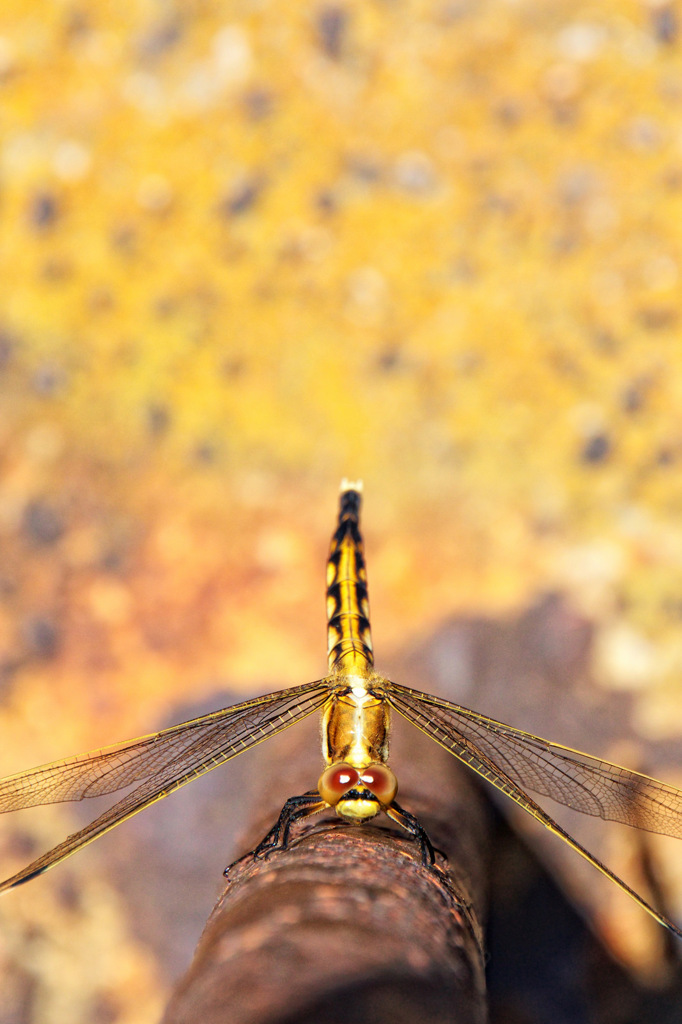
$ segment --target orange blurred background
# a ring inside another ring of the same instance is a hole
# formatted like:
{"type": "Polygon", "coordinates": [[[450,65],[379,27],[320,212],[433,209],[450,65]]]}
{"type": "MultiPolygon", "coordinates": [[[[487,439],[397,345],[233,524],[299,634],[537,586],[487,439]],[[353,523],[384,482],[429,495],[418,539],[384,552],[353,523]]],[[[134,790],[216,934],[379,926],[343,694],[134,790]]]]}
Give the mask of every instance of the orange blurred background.
{"type": "MultiPolygon", "coordinates": [[[[540,0],[266,3],[79,3],[6,0],[0,12],[0,266],[0,546],[0,773],[161,728],[220,691],[251,695],[317,678],[326,671],[322,573],[341,476],[365,480],[364,519],[377,665],[406,658],[447,621],[516,622],[548,595],[558,595],[566,617],[589,626],[589,664],[574,684],[583,709],[619,707],[623,713],[597,753],[682,784],[682,473],[682,287],[682,67],[676,10],[665,2],[540,0]]],[[[14,1020],[41,1023],[155,1020],[173,974],[131,923],[132,909],[106,867],[113,836],[0,903],[0,970],[14,1020]]],[[[6,875],[77,827],[83,810],[66,806],[1,821],[0,848],[6,875]]],[[[641,967],[655,960],[658,938],[617,893],[601,890],[598,915],[623,956],[641,967]]],[[[538,732],[524,677],[499,702],[493,683],[482,710],[538,732]]],[[[653,840],[674,913],[682,914],[680,849],[653,840]]],[[[560,717],[539,723],[556,741],[588,746],[560,717]]],[[[631,848],[614,845],[604,829],[603,853],[626,874],[631,848]]],[[[220,878],[206,879],[207,909],[220,878]]]]}

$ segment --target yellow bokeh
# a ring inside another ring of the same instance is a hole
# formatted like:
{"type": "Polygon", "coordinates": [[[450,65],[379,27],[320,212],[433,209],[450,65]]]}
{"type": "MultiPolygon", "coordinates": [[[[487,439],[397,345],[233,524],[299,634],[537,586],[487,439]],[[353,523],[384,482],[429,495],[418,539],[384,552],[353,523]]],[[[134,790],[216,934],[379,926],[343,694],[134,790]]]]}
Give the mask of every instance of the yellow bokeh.
{"type": "MultiPolygon", "coordinates": [[[[218,682],[242,692],[300,683],[324,672],[323,564],[341,477],[363,478],[371,604],[386,656],[419,642],[449,616],[516,616],[542,593],[562,593],[596,630],[596,691],[630,693],[633,730],[651,742],[680,735],[682,446],[680,58],[655,19],[659,6],[634,0],[519,2],[275,4],[6,2],[0,11],[1,183],[0,266],[0,537],[4,550],[0,642],[6,675],[0,732],[24,737],[4,744],[2,772],[151,729],[182,697],[212,693],[218,682]]],[[[160,999],[149,973],[146,1000],[160,999]]]]}

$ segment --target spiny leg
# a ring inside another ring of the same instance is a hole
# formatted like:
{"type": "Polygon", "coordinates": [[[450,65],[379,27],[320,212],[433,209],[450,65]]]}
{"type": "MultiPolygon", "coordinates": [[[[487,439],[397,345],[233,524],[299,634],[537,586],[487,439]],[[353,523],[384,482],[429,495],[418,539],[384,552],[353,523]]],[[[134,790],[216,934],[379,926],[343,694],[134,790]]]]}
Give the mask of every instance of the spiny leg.
{"type": "Polygon", "coordinates": [[[225,868],[223,873],[225,877],[229,877],[230,870],[238,863],[248,858],[259,859],[264,858],[277,849],[286,849],[292,824],[302,818],[326,809],[328,806],[326,802],[321,800],[318,791],[314,790],[288,799],[282,809],[276,823],[259,843],[255,849],[239,858],[225,868]]]}
{"type": "Polygon", "coordinates": [[[399,824],[419,842],[423,867],[431,868],[435,866],[435,853],[434,848],[426,831],[416,817],[393,801],[391,805],[385,809],[386,815],[399,824]]]}
{"type": "MultiPolygon", "coordinates": [[[[323,810],[330,805],[320,798],[319,791],[315,790],[288,799],[283,808],[276,823],[254,850],[254,857],[266,856],[275,849],[287,847],[291,828],[294,822],[323,810]]],[[[391,805],[385,809],[387,815],[399,824],[419,842],[423,867],[435,868],[435,850],[426,831],[416,817],[393,801],[391,805]]]]}
{"type": "Polygon", "coordinates": [[[265,856],[276,849],[286,849],[288,844],[291,826],[295,821],[323,810],[329,805],[321,799],[318,790],[313,790],[297,796],[290,797],[283,807],[276,823],[254,850],[253,855],[256,859],[265,856]]]}

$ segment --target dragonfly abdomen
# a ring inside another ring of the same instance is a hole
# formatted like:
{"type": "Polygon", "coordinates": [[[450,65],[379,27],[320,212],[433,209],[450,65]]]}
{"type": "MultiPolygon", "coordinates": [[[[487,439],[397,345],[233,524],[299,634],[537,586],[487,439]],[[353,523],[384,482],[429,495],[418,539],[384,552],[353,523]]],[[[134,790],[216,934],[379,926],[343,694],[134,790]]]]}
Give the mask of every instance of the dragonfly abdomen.
{"type": "Polygon", "coordinates": [[[328,655],[330,673],[365,676],[373,667],[373,653],[369,617],[367,581],[362,541],[359,529],[359,518],[361,495],[357,485],[349,484],[342,489],[337,531],[333,535],[327,566],[328,655]]]}

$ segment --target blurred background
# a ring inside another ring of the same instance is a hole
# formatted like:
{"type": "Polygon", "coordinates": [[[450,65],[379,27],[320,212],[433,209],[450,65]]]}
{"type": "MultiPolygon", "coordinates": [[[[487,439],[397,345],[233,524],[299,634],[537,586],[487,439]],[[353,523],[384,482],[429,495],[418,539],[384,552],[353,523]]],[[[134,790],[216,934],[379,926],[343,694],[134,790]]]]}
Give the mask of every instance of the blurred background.
{"type": "MultiPolygon", "coordinates": [[[[2,774],[148,732],[248,696],[315,679],[325,673],[324,564],[342,476],[365,480],[364,521],[377,667],[525,729],[682,784],[682,283],[682,13],[671,0],[319,0],[293,5],[254,0],[140,0],[92,5],[76,0],[4,0],[0,16],[0,767],[2,774]]],[[[1,1024],[134,1024],[157,1020],[172,982],[186,966],[249,815],[245,795],[268,786],[258,750],[151,810],[0,903],[1,1024]]],[[[511,811],[512,819],[630,979],[652,991],[666,980],[665,933],[594,871],[511,811]]],[[[682,855],[678,843],[565,814],[559,819],[646,896],[682,917],[682,855]]],[[[90,819],[95,809],[62,805],[3,818],[0,851],[4,877],[90,819]]]]}

